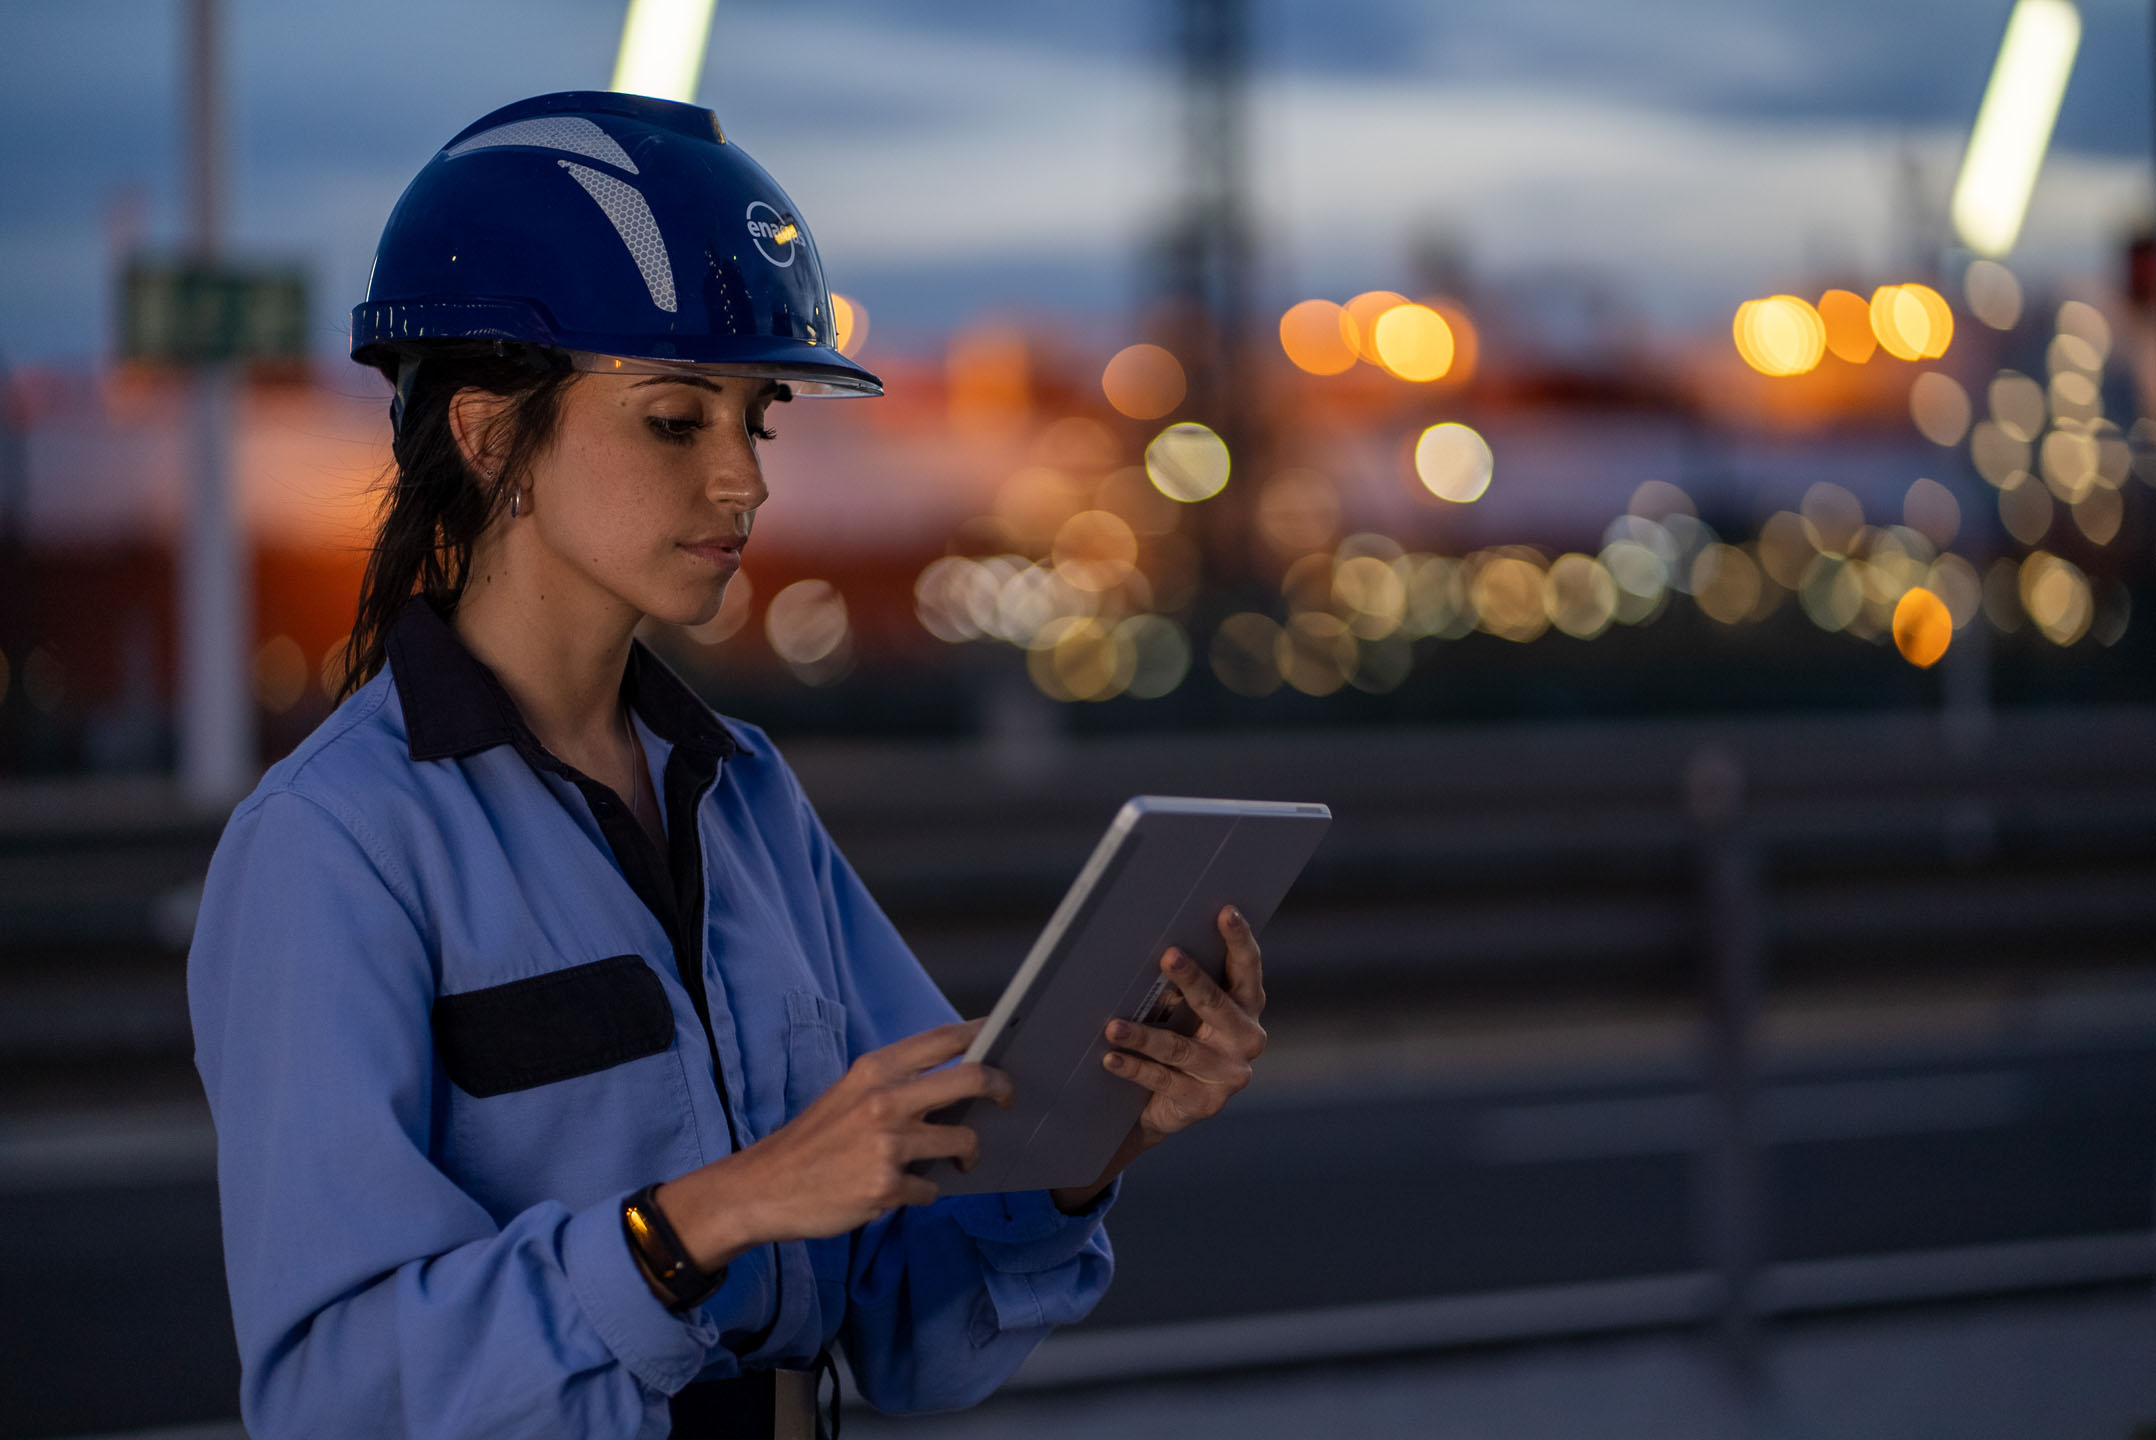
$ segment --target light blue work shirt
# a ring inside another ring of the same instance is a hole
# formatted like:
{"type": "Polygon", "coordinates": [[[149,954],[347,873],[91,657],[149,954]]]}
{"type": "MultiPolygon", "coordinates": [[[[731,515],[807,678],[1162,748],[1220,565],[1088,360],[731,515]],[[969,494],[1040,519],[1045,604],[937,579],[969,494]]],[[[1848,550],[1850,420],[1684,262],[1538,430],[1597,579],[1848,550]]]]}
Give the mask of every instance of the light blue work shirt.
{"type": "Polygon", "coordinates": [[[668,1432],[668,1396],[693,1380],[809,1363],[835,1342],[871,1404],[893,1412],[966,1407],[993,1391],[1052,1327],[1084,1317],[1108,1286],[1113,1258],[1101,1221],[1115,1187],[1082,1216],[1064,1216],[1044,1192],[947,1198],[827,1239],[766,1246],[737,1257],[713,1298],[680,1316],[653,1298],[626,1245],[619,1212],[626,1195],[768,1137],[825,1090],[856,1056],[956,1017],[829,837],[789,768],[760,728],[715,715],[639,644],[623,680],[671,832],[663,858],[615,796],[540,749],[506,693],[426,601],[414,600],[393,627],[387,666],[266,775],[229,821],[210,868],[187,970],[198,1065],[215,1118],[226,1266],[242,1368],[242,1416],[255,1436],[657,1436],[668,1432]],[[708,1026],[676,965],[702,981],[708,1026]]]}

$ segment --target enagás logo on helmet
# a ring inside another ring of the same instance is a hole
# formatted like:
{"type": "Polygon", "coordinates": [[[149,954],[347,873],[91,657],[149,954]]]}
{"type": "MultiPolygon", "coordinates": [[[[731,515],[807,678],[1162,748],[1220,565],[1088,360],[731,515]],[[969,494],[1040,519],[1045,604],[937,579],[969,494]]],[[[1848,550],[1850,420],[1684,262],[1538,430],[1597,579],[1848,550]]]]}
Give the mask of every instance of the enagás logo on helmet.
{"type": "Polygon", "coordinates": [[[746,213],[746,228],[759,253],[772,264],[784,268],[793,264],[800,232],[798,223],[766,202],[760,200],[749,203],[746,213]]]}

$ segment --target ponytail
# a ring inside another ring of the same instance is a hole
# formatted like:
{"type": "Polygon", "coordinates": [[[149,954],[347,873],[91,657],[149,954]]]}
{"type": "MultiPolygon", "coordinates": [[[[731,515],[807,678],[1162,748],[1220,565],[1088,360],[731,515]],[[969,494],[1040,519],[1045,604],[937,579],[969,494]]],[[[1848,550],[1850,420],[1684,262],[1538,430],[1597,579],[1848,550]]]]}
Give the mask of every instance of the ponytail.
{"type": "Polygon", "coordinates": [[[561,394],[575,372],[546,362],[541,352],[482,344],[431,348],[408,378],[373,542],[364,576],[355,622],[344,652],[344,676],[336,698],[342,701],[376,676],[386,663],[385,643],[399,613],[414,594],[423,594],[446,614],[454,610],[467,576],[473,544],[525,478],[532,463],[554,437],[561,394]],[[451,425],[451,404],[459,393],[473,388],[511,401],[497,422],[505,428],[502,469],[490,481],[478,476],[466,462],[451,425]]]}

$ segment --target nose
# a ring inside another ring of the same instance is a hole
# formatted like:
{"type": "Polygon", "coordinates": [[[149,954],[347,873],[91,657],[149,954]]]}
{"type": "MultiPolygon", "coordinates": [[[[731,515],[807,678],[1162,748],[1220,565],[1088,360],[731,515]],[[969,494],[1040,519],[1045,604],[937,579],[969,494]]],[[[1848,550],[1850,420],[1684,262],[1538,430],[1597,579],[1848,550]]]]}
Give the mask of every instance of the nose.
{"type": "Polygon", "coordinates": [[[742,527],[745,531],[754,512],[770,495],[755,451],[744,436],[739,446],[729,446],[716,460],[706,484],[707,495],[717,504],[742,512],[742,527]]]}

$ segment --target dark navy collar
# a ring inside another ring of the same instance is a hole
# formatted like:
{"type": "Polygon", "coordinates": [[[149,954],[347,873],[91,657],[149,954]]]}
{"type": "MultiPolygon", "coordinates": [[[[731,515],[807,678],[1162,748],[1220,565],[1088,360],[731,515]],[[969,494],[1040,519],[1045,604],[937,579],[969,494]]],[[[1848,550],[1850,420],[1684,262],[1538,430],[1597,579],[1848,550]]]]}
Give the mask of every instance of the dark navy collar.
{"type": "MultiPolygon", "coordinates": [[[[530,761],[553,760],[536,739],[508,692],[489,668],[472,655],[431,601],[415,595],[400,613],[385,644],[386,656],[398,691],[407,731],[409,755],[415,761],[462,757],[501,744],[512,744],[530,761]]],[[[641,642],[633,641],[622,683],[622,695],[653,732],[676,748],[713,760],[729,757],[740,747],[732,735],[702,701],[641,642]]]]}

